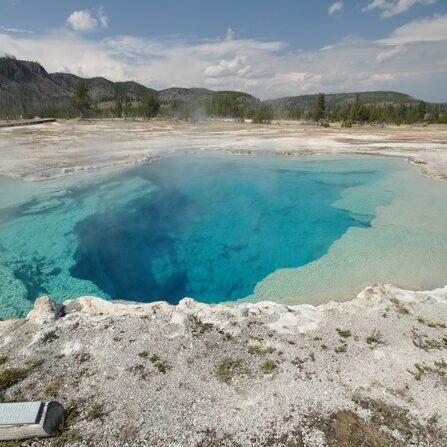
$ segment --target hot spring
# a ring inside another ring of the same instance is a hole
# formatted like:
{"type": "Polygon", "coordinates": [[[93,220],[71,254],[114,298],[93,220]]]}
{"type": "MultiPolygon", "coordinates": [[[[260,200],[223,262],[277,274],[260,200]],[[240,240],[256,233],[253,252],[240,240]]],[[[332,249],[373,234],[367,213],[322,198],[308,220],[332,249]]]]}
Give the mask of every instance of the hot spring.
{"type": "Polygon", "coordinates": [[[244,156],[209,153],[168,155],[147,165],[71,176],[32,183],[5,177],[0,177],[0,316],[19,316],[29,311],[37,297],[47,294],[59,301],[86,295],[145,302],[163,300],[175,303],[187,295],[205,303],[240,300],[273,300],[291,303],[305,302],[315,304],[332,300],[350,299],[364,287],[376,282],[390,282],[408,288],[433,288],[447,284],[447,185],[424,177],[406,162],[389,158],[358,156],[316,157],[244,156]]]}

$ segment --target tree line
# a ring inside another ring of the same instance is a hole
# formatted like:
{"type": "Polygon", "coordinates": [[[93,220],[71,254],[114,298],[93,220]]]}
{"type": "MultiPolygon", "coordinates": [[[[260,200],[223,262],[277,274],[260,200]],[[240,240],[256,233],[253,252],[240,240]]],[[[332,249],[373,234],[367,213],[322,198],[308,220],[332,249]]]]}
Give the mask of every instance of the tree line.
{"type": "Polygon", "coordinates": [[[157,116],[169,118],[197,120],[208,117],[231,118],[238,120],[251,119],[255,122],[262,123],[270,122],[273,118],[273,109],[261,104],[259,100],[247,94],[236,92],[226,91],[203,95],[192,95],[185,99],[178,99],[162,101],[154,94],[148,94],[142,97],[118,96],[100,101],[93,101],[90,95],[89,89],[85,81],[81,80],[78,84],[72,97],[52,98],[42,98],[24,97],[13,94],[3,94],[0,98],[0,117],[12,119],[41,117],[70,118],[152,118],[157,116]]]}
{"type": "Polygon", "coordinates": [[[354,124],[375,123],[400,124],[411,124],[425,122],[447,124],[447,106],[422,102],[412,103],[364,103],[357,94],[353,101],[334,104],[328,104],[323,93],[317,95],[313,106],[302,106],[290,105],[282,109],[276,109],[269,105],[262,103],[249,95],[238,92],[216,92],[210,96],[193,96],[185,100],[174,100],[161,102],[156,95],[149,94],[139,98],[133,98],[126,96],[113,98],[109,101],[93,103],[86,82],[81,80],[77,86],[72,98],[57,98],[40,100],[3,95],[0,102],[0,116],[13,119],[21,116],[25,118],[42,117],[71,118],[77,117],[152,118],[157,116],[171,118],[195,120],[210,117],[243,120],[249,119],[256,123],[268,123],[275,119],[310,120],[322,125],[328,125],[332,122],[341,122],[343,127],[349,127],[354,124]]]}
{"type": "MultiPolygon", "coordinates": [[[[358,94],[352,102],[327,107],[325,95],[321,93],[316,96],[314,107],[310,110],[291,106],[287,110],[287,118],[293,120],[308,119],[323,125],[333,122],[341,122],[343,127],[350,127],[354,124],[374,123],[401,124],[413,124],[422,122],[439,123],[447,124],[447,109],[445,105],[429,104],[422,101],[408,104],[404,103],[397,104],[393,103],[371,104],[362,102],[358,94]]],[[[209,99],[200,99],[185,101],[176,101],[160,104],[156,96],[148,95],[142,98],[136,108],[128,98],[114,100],[115,104],[112,110],[117,116],[142,116],[148,118],[156,116],[175,117],[180,119],[210,117],[230,117],[236,119],[250,119],[256,123],[269,123],[275,118],[285,118],[277,114],[271,106],[241,100],[241,95],[237,92],[220,92],[209,99]]],[[[82,80],[74,96],[74,101],[78,103],[77,109],[84,113],[92,110],[91,105],[87,100],[88,107],[81,111],[82,100],[78,100],[80,96],[87,98],[88,94],[82,80]]]]}
{"type": "Polygon", "coordinates": [[[351,103],[339,104],[329,107],[327,106],[324,93],[321,93],[316,96],[315,103],[312,109],[301,109],[291,106],[287,109],[287,117],[290,119],[305,119],[315,121],[323,125],[332,122],[341,122],[343,127],[350,127],[354,124],[375,123],[398,124],[412,124],[424,122],[433,123],[447,124],[447,106],[440,104],[428,104],[423,101],[412,103],[403,103],[397,104],[393,103],[371,104],[362,102],[358,94],[351,103]]]}

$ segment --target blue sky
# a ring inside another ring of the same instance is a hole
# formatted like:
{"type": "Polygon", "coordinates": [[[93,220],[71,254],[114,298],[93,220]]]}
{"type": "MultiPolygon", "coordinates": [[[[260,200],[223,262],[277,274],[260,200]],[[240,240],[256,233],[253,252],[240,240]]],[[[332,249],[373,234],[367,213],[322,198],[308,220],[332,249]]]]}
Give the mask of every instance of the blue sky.
{"type": "Polygon", "coordinates": [[[38,60],[50,71],[67,71],[83,76],[104,76],[114,80],[132,79],[158,89],[173,86],[200,86],[215,89],[243,89],[262,98],[319,92],[365,91],[375,89],[404,91],[427,100],[447,101],[447,1],[443,0],[276,0],[228,0],[224,2],[209,0],[133,0],[123,1],[0,0],[0,53],[12,53],[21,58],[38,60]]]}

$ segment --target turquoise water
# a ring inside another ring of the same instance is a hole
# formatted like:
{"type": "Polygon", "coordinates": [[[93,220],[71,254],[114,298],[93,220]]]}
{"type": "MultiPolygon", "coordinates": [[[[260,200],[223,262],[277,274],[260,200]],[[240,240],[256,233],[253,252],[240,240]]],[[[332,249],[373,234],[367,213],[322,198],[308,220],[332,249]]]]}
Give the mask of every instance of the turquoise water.
{"type": "Polygon", "coordinates": [[[174,304],[187,295],[208,303],[240,299],[252,295],[258,283],[278,269],[301,267],[324,256],[332,245],[351,228],[369,229],[377,207],[389,204],[398,193],[388,188],[374,191],[374,187],[403,169],[402,163],[380,158],[349,157],[306,159],[261,156],[249,157],[209,154],[170,155],[151,164],[133,168],[34,183],[5,178],[0,179],[0,315],[20,315],[29,310],[37,297],[47,293],[58,301],[90,294],[106,298],[145,301],[166,300],[174,304]],[[356,206],[345,207],[333,206],[349,191],[353,192],[370,187],[367,196],[359,195],[356,206]]]}
{"type": "Polygon", "coordinates": [[[242,298],[252,293],[256,284],[267,275],[279,268],[301,266],[323,255],[331,244],[351,226],[367,226],[372,215],[354,216],[343,210],[331,207],[342,189],[377,179],[382,173],[373,169],[361,170],[352,162],[341,173],[331,167],[331,163],[325,162],[326,172],[314,172],[310,163],[285,163],[281,160],[232,160],[186,156],[164,159],[150,166],[132,172],[158,188],[150,196],[128,201],[121,207],[111,207],[80,222],[75,229],[80,244],[75,256],[77,262],[70,271],[74,277],[92,281],[109,296],[142,300],[162,298],[175,303],[187,295],[211,303],[242,298]]]}

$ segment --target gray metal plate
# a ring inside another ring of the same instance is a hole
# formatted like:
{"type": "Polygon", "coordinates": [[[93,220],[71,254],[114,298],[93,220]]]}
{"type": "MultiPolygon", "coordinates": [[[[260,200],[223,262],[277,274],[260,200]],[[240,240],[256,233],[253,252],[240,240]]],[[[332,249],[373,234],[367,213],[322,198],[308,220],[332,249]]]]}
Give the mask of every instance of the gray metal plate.
{"type": "Polygon", "coordinates": [[[38,418],[40,415],[40,410],[44,402],[24,402],[22,403],[4,403],[0,404],[0,425],[29,424],[34,424],[38,422],[38,418]]]}

